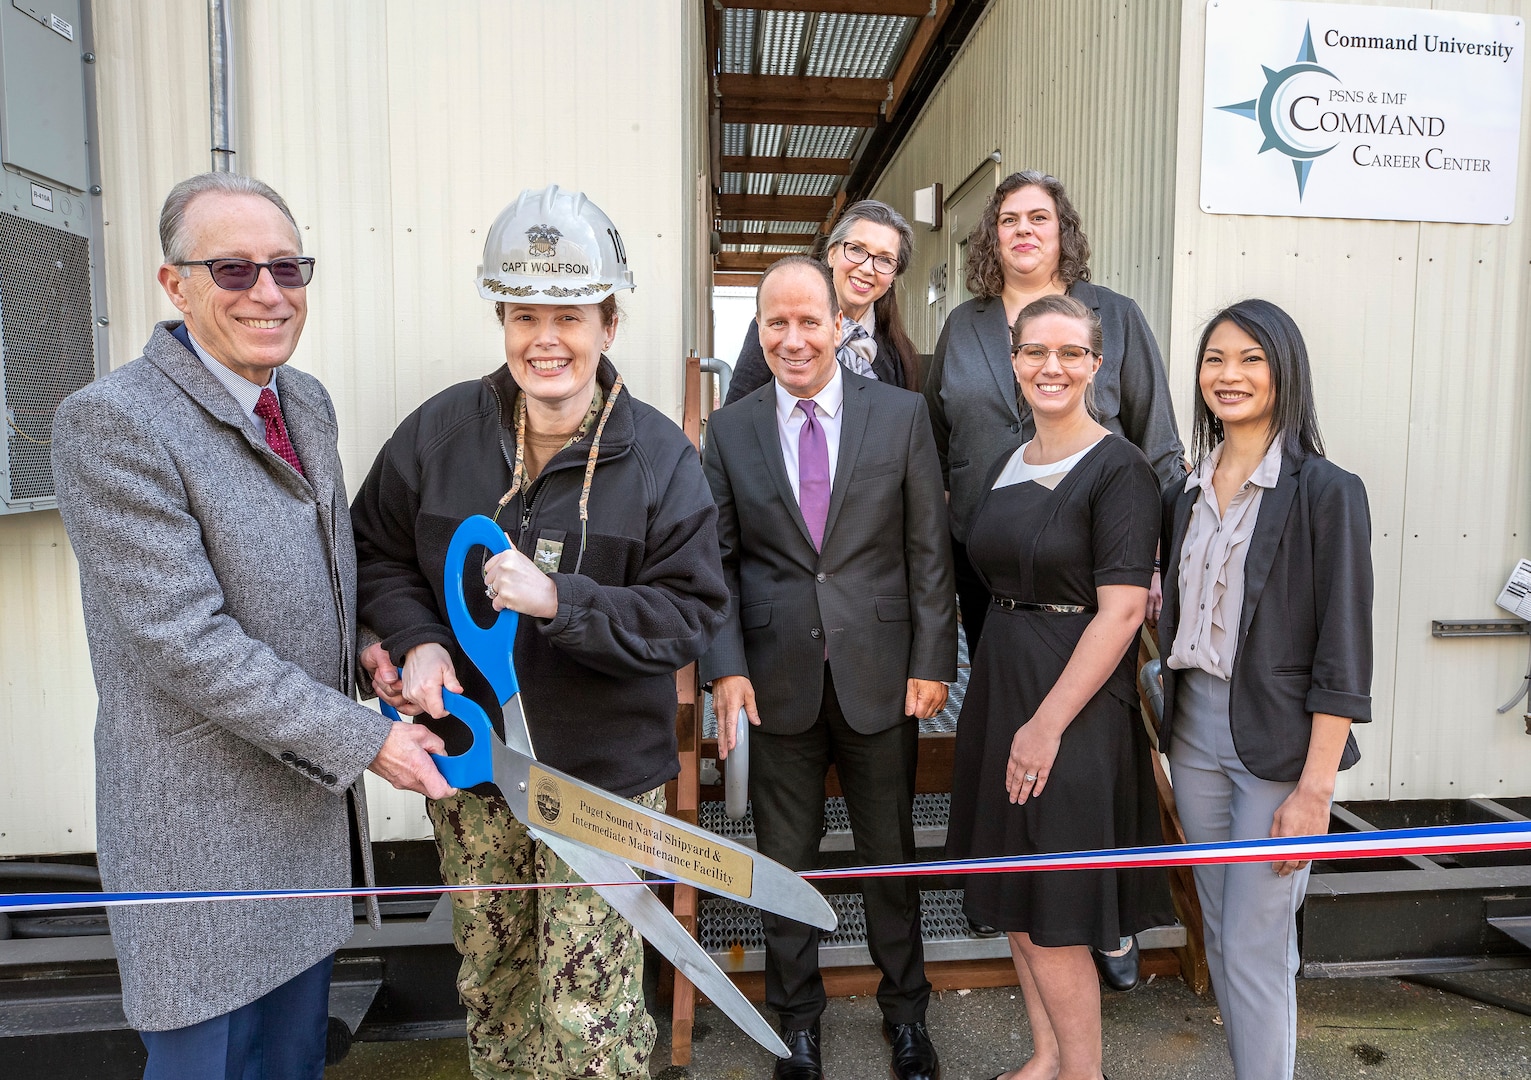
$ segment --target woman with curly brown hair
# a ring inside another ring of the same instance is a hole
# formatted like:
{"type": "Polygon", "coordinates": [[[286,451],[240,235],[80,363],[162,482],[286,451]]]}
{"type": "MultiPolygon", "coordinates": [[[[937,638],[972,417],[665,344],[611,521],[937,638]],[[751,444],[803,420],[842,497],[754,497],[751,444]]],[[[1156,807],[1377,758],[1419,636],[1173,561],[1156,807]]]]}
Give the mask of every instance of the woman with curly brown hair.
{"type": "Polygon", "coordinates": [[[966,285],[975,298],[954,309],[942,330],[924,386],[947,483],[961,616],[970,654],[976,651],[990,597],[971,568],[964,545],[991,465],[1035,435],[1032,411],[1018,392],[1010,361],[1010,328],[1023,308],[1043,296],[1068,294],[1091,308],[1103,326],[1102,364],[1094,383],[1099,422],[1113,433],[1123,435],[1146,454],[1161,484],[1184,480],[1183,449],[1177,432],[1161,355],[1144,315],[1133,300],[1090,282],[1090,244],[1060,180],[1038,171],[1015,172],[1000,183],[969,239],[966,285]]]}

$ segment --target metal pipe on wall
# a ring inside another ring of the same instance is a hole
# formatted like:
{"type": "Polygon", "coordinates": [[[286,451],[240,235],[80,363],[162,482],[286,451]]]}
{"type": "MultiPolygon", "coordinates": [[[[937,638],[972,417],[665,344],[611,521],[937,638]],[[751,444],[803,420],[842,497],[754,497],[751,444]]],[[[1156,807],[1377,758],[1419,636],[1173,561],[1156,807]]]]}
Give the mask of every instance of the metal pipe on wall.
{"type": "Polygon", "coordinates": [[[212,170],[216,172],[236,172],[234,160],[235,64],[233,46],[233,0],[208,0],[209,28],[209,54],[212,155],[212,170]]]}

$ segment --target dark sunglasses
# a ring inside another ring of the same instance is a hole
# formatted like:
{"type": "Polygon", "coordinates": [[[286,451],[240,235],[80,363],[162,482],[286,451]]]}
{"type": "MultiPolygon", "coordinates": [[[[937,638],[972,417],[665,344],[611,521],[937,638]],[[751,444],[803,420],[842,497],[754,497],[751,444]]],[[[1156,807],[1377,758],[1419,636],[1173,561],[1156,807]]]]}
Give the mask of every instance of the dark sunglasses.
{"type": "Polygon", "coordinates": [[[310,283],[314,271],[315,259],[311,257],[285,257],[261,263],[239,258],[225,258],[179,262],[175,266],[207,266],[215,284],[222,289],[233,291],[246,291],[256,284],[261,268],[267,269],[276,284],[285,289],[301,288],[310,283]]]}

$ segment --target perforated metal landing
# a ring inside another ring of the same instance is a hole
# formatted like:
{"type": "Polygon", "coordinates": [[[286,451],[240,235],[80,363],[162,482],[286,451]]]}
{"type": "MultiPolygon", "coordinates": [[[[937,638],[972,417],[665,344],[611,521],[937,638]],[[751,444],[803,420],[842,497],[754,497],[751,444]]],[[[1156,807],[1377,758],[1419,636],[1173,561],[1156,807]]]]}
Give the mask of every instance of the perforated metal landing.
{"type": "MultiPolygon", "coordinates": [[[[950,806],[950,796],[945,793],[934,794],[917,794],[914,799],[913,816],[916,846],[922,848],[944,846],[950,806]]],[[[755,840],[752,807],[747,806],[745,815],[737,821],[728,819],[723,802],[706,802],[699,809],[699,822],[704,828],[753,847],[755,840]]],[[[825,835],[820,845],[820,851],[849,851],[854,849],[854,841],[844,797],[825,798],[825,835]]]]}
{"type": "MultiPolygon", "coordinates": [[[[698,940],[724,971],[757,971],[763,969],[765,940],[758,910],[730,899],[705,896],[700,903],[698,940]]],[[[926,890],[921,893],[922,933],[927,961],[988,959],[1009,957],[1009,944],[1004,935],[981,939],[972,935],[962,910],[963,892],[959,890],[926,890]]],[[[872,963],[865,941],[866,931],[862,896],[858,893],[825,894],[840,922],[835,932],[820,939],[820,963],[827,967],[859,966],[872,963]]],[[[1185,929],[1177,925],[1150,929],[1137,937],[1141,948],[1175,948],[1185,944],[1185,929]]]]}

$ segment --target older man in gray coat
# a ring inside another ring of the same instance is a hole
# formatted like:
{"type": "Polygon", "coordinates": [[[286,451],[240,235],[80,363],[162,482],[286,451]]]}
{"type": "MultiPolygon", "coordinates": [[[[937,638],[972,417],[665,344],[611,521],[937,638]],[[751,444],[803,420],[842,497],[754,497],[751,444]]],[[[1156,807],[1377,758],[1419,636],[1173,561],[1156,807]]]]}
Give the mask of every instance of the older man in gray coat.
{"type": "MultiPolygon", "coordinates": [[[[141,357],[69,397],[56,412],[53,463],[59,506],[79,561],[86,625],[100,703],[96,729],[98,854],[107,890],[224,890],[350,886],[350,816],[368,852],[362,773],[370,768],[395,785],[439,798],[452,792],[427,755],[443,746],[426,728],[391,723],[353,700],[355,560],[332,403],[319,381],[285,366],[302,332],[313,261],[301,256],[300,234],[282,198],[261,182],[231,174],[204,174],[177,185],[162,210],[159,281],[185,320],[158,324],[141,357]]],[[[323,1072],[329,975],[334,952],[353,932],[351,902],[343,898],[134,906],[111,912],[126,1014],[149,1048],[148,1078],[319,1078],[323,1072]]]]}

